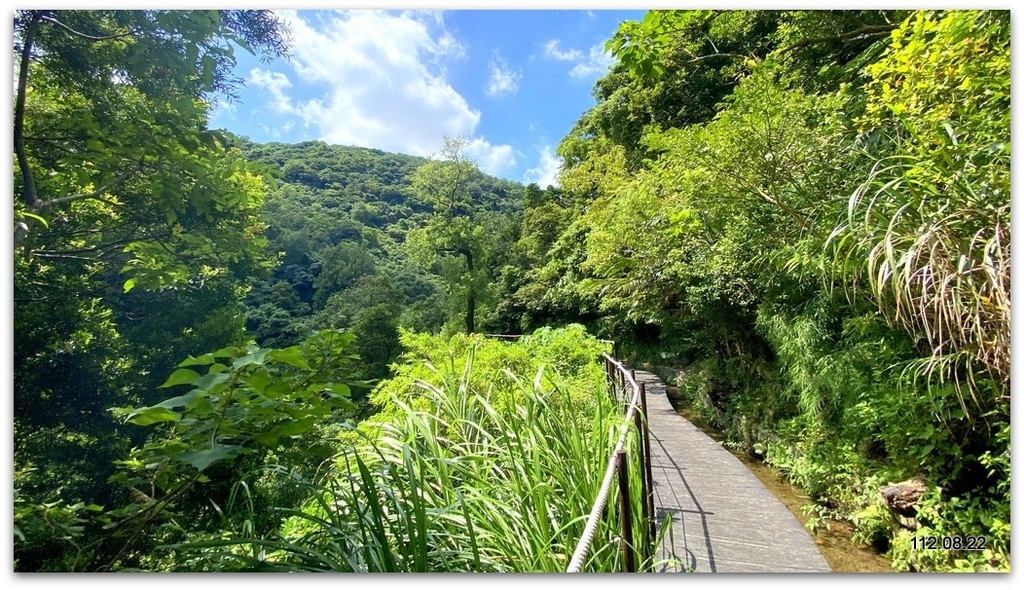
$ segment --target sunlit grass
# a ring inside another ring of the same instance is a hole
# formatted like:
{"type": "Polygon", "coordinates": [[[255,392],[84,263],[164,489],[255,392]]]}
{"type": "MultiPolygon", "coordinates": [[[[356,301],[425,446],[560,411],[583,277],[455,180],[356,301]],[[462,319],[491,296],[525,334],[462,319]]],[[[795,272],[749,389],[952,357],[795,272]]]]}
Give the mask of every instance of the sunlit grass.
{"type": "MultiPolygon", "coordinates": [[[[203,551],[203,559],[224,569],[306,571],[407,572],[561,572],[566,568],[597,494],[608,459],[622,429],[621,406],[610,398],[597,357],[593,367],[577,367],[578,374],[598,375],[598,379],[563,379],[545,365],[532,375],[520,376],[505,370],[499,379],[480,379],[475,359],[477,348],[486,346],[487,366],[494,367],[494,354],[516,355],[522,344],[476,343],[466,352],[464,362],[441,363],[416,382],[416,392],[404,390],[389,394],[389,411],[361,425],[354,444],[335,459],[331,476],[316,484],[305,484],[311,497],[302,510],[291,510],[280,535],[272,539],[232,539],[191,545],[203,551]]],[[[622,568],[618,537],[618,500],[612,500],[600,525],[582,571],[616,571],[622,568]]],[[[636,515],[640,514],[640,470],[635,460],[630,469],[636,515]]],[[[634,437],[630,437],[630,457],[636,457],[634,437]]],[[[634,530],[641,530],[640,517],[635,516],[634,530]]]]}

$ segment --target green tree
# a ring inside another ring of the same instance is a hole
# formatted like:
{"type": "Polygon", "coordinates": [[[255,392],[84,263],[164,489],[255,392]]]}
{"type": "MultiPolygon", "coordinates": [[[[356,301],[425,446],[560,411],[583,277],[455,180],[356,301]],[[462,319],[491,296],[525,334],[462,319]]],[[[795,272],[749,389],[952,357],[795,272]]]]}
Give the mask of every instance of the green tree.
{"type": "Polygon", "coordinates": [[[352,242],[343,242],[335,246],[319,253],[321,271],[313,283],[315,291],[314,298],[314,309],[321,309],[327,302],[329,297],[333,294],[352,287],[358,279],[364,276],[375,274],[377,271],[374,259],[362,245],[352,242]]]}
{"type": "MultiPolygon", "coordinates": [[[[205,114],[211,98],[229,93],[240,82],[229,74],[233,65],[232,44],[254,49],[269,57],[282,56],[286,46],[278,20],[268,11],[61,11],[32,10],[15,13],[17,79],[15,91],[14,140],[16,161],[15,244],[20,246],[36,223],[50,221],[85,201],[106,205],[125,215],[148,212],[165,218],[168,226],[192,213],[208,220],[216,208],[238,206],[238,192],[223,192],[224,182],[238,170],[212,170],[203,165],[213,154],[223,150],[224,139],[205,129],[205,114]],[[221,191],[207,190],[216,184],[221,191]]],[[[162,238],[174,244],[170,231],[162,238]]]]}
{"type": "Polygon", "coordinates": [[[432,269],[444,279],[451,297],[463,304],[464,325],[467,333],[475,333],[477,304],[485,295],[488,283],[487,265],[490,254],[489,228],[483,215],[475,215],[469,183],[481,174],[474,163],[466,159],[462,151],[468,143],[463,139],[446,137],[441,152],[442,160],[433,160],[418,168],[414,175],[412,185],[417,194],[432,205],[434,212],[426,226],[410,233],[408,243],[411,257],[423,267],[432,269]]]}
{"type": "MultiPolygon", "coordinates": [[[[160,564],[160,555],[152,545],[202,534],[234,524],[224,512],[236,483],[273,463],[311,478],[333,451],[323,440],[322,430],[330,424],[346,420],[356,408],[352,402],[350,384],[355,358],[352,334],[327,329],[310,336],[297,345],[279,349],[267,349],[251,345],[227,347],[183,360],[159,388],[185,387],[180,394],[150,406],[113,408],[115,415],[127,424],[156,427],[147,441],[120,464],[116,481],[132,488],[135,502],[114,513],[109,533],[96,544],[92,567],[115,570],[134,564],[160,564]]],[[[280,520],[271,515],[270,529],[280,520]]]]}
{"type": "Polygon", "coordinates": [[[287,44],[277,19],[267,11],[67,11],[27,10],[14,13],[14,141],[15,463],[18,467],[19,513],[40,526],[27,526],[15,549],[17,569],[75,569],[90,558],[75,547],[79,539],[99,534],[98,522],[76,523],[65,536],[38,543],[30,535],[48,531],[46,509],[99,504],[107,508],[125,502],[126,491],[107,484],[113,459],[130,445],[130,435],[113,423],[107,409],[114,405],[147,403],[160,373],[172,362],[163,355],[187,355],[242,339],[239,280],[267,271],[258,212],[267,185],[261,170],[248,165],[230,145],[230,138],[205,128],[211,101],[230,94],[238,82],[231,74],[233,46],[244,46],[267,57],[280,56],[287,44]]]}

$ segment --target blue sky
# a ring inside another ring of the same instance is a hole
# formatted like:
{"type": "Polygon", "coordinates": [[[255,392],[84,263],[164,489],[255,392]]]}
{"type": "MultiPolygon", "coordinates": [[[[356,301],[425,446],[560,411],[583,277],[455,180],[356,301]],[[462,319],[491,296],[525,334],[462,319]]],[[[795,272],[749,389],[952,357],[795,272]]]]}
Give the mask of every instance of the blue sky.
{"type": "Polygon", "coordinates": [[[370,11],[277,11],[290,27],[293,43],[289,59],[263,63],[239,49],[236,74],[247,82],[237,102],[219,104],[212,113],[210,127],[227,129],[258,142],[278,141],[291,143],[317,139],[333,144],[352,145],[423,156],[435,154],[445,136],[461,136],[470,142],[465,152],[487,173],[517,181],[553,185],[559,162],[553,150],[583,112],[594,105],[592,86],[613,62],[602,47],[621,21],[642,18],[644,11],[600,10],[534,10],[370,11]]]}

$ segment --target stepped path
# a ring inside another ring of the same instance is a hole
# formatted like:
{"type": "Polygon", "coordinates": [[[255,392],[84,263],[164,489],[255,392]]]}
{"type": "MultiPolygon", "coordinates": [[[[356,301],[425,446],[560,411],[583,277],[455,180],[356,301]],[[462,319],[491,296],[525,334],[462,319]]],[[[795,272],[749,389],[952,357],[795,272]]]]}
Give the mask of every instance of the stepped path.
{"type": "Polygon", "coordinates": [[[654,569],[663,572],[685,571],[730,573],[753,572],[830,572],[830,568],[806,530],[791,512],[763,486],[760,482],[737,458],[679,414],[670,404],[664,383],[654,374],[637,370],[636,381],[645,383],[650,431],[655,512],[659,529],[664,521],[671,519],[671,533],[667,532],[659,550],[661,563],[654,569]]]}

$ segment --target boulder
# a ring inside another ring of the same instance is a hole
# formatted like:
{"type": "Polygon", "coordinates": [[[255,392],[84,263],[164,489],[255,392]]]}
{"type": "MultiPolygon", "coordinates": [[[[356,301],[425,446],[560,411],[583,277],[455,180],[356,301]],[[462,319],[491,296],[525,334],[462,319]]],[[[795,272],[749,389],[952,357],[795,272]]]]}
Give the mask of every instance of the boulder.
{"type": "Polygon", "coordinates": [[[884,486],[879,491],[887,506],[895,515],[902,526],[916,530],[919,526],[916,519],[917,509],[916,505],[928,488],[923,478],[913,478],[905,481],[884,486]]]}

